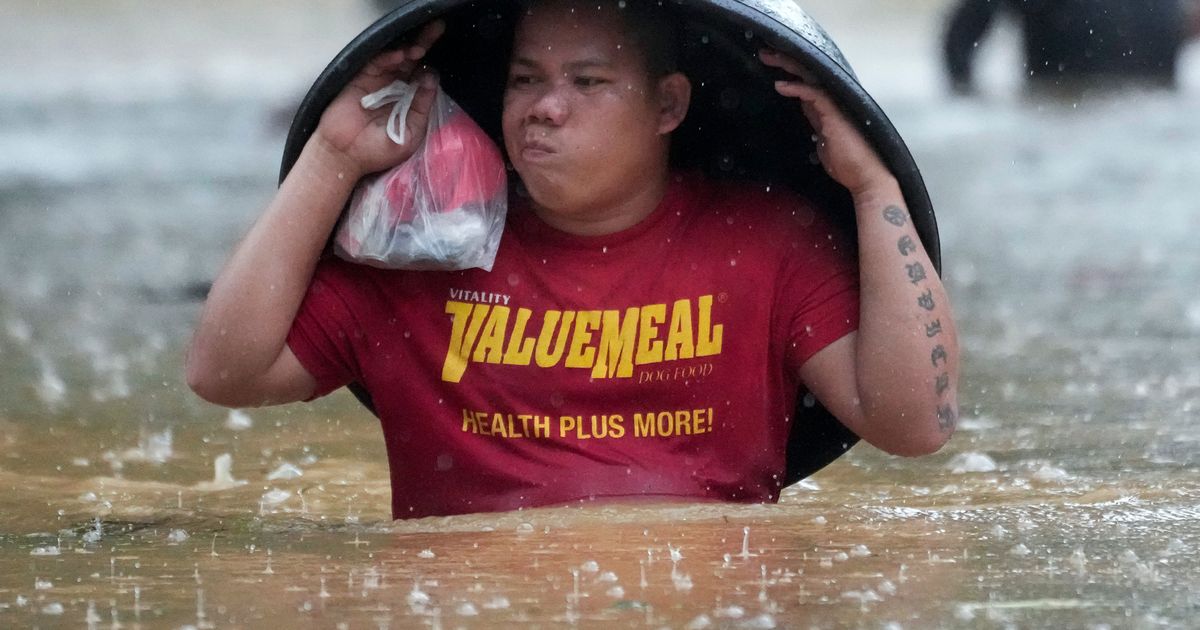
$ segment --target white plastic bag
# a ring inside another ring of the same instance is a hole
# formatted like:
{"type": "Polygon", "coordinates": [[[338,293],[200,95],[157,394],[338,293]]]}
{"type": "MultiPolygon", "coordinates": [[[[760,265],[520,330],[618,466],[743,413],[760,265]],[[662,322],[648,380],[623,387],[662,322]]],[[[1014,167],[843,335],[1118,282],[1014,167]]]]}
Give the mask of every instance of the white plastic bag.
{"type": "MultiPolygon", "coordinates": [[[[478,267],[490,271],[498,249],[507,210],[507,180],[503,159],[495,143],[439,87],[423,144],[412,157],[391,170],[363,178],[357,186],[334,239],[334,252],[345,260],[384,268],[418,270],[458,270],[478,267]]],[[[399,80],[362,98],[363,107],[371,109],[393,104],[386,131],[397,144],[404,144],[405,120],[416,88],[399,80]]]]}

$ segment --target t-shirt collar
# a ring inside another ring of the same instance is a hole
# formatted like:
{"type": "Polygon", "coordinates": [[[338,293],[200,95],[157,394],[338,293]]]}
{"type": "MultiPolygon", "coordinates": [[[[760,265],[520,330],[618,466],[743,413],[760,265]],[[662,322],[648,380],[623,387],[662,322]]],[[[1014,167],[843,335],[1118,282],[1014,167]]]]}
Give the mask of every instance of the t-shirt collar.
{"type": "Polygon", "coordinates": [[[689,175],[672,172],[669,176],[664,194],[654,211],[636,224],[625,229],[609,234],[590,236],[571,234],[549,225],[534,213],[528,198],[515,194],[511,196],[512,203],[509,210],[511,223],[521,234],[531,237],[535,242],[576,249],[595,250],[605,250],[629,243],[656,227],[666,219],[688,207],[687,199],[692,188],[688,183],[689,175]]]}

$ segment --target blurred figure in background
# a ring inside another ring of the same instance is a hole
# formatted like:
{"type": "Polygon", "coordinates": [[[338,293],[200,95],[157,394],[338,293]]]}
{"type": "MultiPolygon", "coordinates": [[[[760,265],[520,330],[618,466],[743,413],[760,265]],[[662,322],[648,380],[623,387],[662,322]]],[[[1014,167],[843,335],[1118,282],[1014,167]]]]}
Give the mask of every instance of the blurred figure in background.
{"type": "Polygon", "coordinates": [[[1188,39],[1200,33],[1200,3],[1195,0],[960,0],[950,14],[943,43],[944,61],[952,88],[959,93],[972,92],[972,66],[978,46],[999,12],[1008,11],[1019,20],[1024,46],[1025,69],[1031,87],[1074,90],[1100,85],[1129,82],[1168,87],[1174,86],[1178,54],[1188,39]]]}

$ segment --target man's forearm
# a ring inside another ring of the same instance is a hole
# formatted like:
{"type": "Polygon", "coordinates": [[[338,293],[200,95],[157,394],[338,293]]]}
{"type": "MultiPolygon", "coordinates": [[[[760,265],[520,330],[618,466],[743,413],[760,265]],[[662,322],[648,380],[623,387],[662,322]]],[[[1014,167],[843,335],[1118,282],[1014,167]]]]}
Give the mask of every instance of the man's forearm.
{"type": "Polygon", "coordinates": [[[292,170],[265,211],[243,239],[213,284],[189,351],[188,368],[190,383],[219,380],[232,383],[262,375],[280,355],[293,320],[307,289],[318,259],[358,177],[338,156],[313,139],[307,144],[292,170]]]}
{"type": "Polygon", "coordinates": [[[957,420],[957,386],[959,357],[956,331],[945,289],[917,235],[896,180],[890,176],[855,194],[860,256],[861,312],[855,359],[858,390],[865,423],[888,423],[888,427],[877,427],[891,440],[914,440],[940,445],[954,430],[957,420]]]}

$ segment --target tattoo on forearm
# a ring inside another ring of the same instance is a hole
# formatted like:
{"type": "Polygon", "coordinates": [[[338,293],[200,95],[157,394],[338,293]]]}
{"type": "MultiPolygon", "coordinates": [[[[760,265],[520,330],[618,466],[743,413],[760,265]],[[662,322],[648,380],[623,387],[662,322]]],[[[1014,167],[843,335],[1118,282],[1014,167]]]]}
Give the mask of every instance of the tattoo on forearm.
{"type": "MultiPolygon", "coordinates": [[[[951,377],[948,370],[936,374],[934,384],[935,394],[941,402],[937,409],[937,419],[940,429],[947,434],[956,428],[958,417],[957,407],[947,401],[947,395],[952,389],[951,377]]],[[[921,260],[903,264],[908,282],[923,290],[916,300],[918,306],[928,312],[934,311],[937,307],[932,288],[922,284],[930,278],[921,260]]],[[[896,205],[890,205],[883,210],[882,215],[885,221],[894,226],[904,228],[908,223],[909,217],[904,209],[896,205]]],[[[939,371],[946,368],[950,363],[950,357],[945,345],[938,343],[930,351],[930,361],[933,368],[939,371]]],[[[919,246],[911,234],[903,234],[896,242],[897,251],[903,258],[919,251],[919,246]]],[[[940,318],[924,323],[926,338],[931,339],[943,334],[943,325],[940,318]]]]}
{"type": "Polygon", "coordinates": [[[927,278],[923,265],[919,262],[911,264],[905,266],[910,282],[915,285],[927,278]]]}
{"type": "Polygon", "coordinates": [[[932,293],[932,290],[927,289],[918,297],[917,302],[919,306],[927,311],[932,311],[936,306],[932,293]]]}
{"type": "Polygon", "coordinates": [[[907,220],[906,212],[900,207],[892,205],[884,209],[883,214],[884,219],[889,223],[896,226],[903,226],[906,224],[907,220]]]}
{"type": "Polygon", "coordinates": [[[939,361],[943,364],[947,363],[948,357],[944,346],[939,344],[931,351],[931,362],[933,367],[939,367],[939,361]]]}
{"type": "Polygon", "coordinates": [[[944,432],[948,432],[952,430],[956,427],[958,416],[957,411],[953,405],[946,404],[939,407],[937,411],[937,415],[939,426],[944,432]]]}

